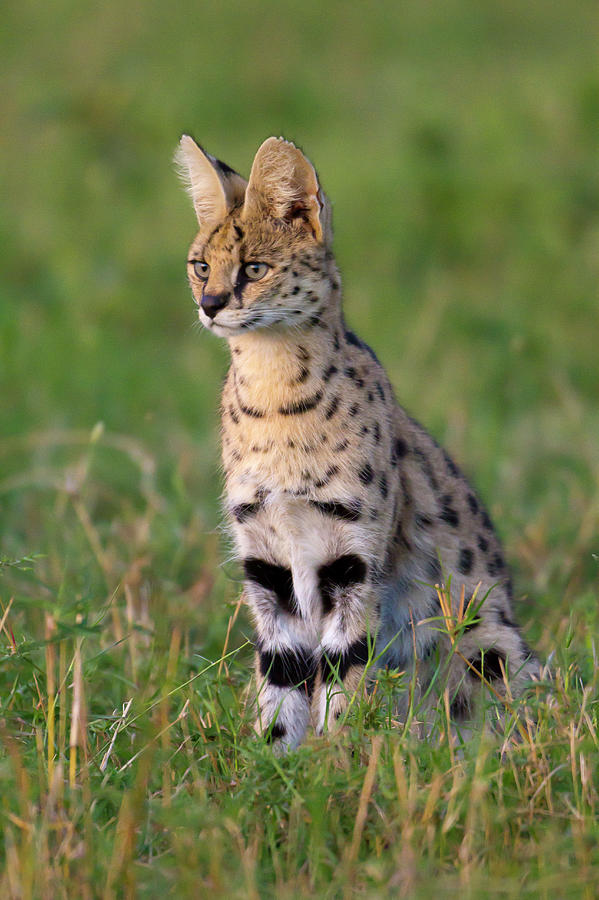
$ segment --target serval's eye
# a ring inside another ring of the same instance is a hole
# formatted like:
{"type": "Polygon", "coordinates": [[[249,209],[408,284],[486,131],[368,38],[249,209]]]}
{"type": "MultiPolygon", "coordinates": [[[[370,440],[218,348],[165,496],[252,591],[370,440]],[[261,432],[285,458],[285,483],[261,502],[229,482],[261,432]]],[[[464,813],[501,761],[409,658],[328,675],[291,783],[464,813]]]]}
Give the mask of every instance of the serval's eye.
{"type": "Polygon", "coordinates": [[[210,267],[207,263],[203,261],[195,260],[193,264],[194,271],[196,275],[200,280],[205,281],[207,280],[209,275],[210,267]]]}
{"type": "Polygon", "coordinates": [[[262,279],[267,273],[270,267],[267,264],[258,262],[245,263],[244,272],[247,278],[252,281],[257,281],[262,279]]]}

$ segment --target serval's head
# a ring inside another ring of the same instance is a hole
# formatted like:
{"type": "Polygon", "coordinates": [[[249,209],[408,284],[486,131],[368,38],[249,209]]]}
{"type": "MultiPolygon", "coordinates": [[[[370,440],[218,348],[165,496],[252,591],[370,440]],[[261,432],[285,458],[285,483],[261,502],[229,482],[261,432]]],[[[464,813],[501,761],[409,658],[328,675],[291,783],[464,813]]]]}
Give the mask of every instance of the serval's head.
{"type": "Polygon", "coordinates": [[[332,240],[330,206],[321,189],[313,166],[298,148],[284,139],[271,137],[263,143],[256,154],[248,181],[202,149],[191,137],[183,135],[176,156],[176,161],[194,205],[200,229],[192,244],[188,257],[188,275],[201,322],[213,333],[227,338],[260,328],[277,329],[311,327],[318,324],[332,300],[331,282],[335,279],[330,250],[332,240]]]}

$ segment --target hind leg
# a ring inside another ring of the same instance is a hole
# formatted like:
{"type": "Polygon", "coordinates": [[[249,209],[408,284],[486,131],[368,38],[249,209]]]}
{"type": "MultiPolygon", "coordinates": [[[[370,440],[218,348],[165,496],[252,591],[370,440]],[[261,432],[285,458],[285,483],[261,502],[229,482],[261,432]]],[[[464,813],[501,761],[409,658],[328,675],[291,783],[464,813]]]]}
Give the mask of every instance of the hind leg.
{"type": "Polygon", "coordinates": [[[491,601],[483,606],[476,624],[469,627],[459,638],[452,658],[448,683],[451,694],[451,716],[456,721],[463,721],[471,717],[483,686],[502,704],[509,705],[513,699],[518,697],[526,686],[540,676],[540,664],[521,636],[507,609],[491,601]]]}

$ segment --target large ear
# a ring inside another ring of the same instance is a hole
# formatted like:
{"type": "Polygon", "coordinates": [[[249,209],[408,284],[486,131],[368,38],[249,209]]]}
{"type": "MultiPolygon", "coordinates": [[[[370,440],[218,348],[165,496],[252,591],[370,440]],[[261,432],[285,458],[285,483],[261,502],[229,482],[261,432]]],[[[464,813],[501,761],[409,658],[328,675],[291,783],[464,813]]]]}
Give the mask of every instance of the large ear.
{"type": "Polygon", "coordinates": [[[200,227],[213,227],[223,221],[230,209],[237,203],[243,200],[247,183],[244,179],[228,166],[206,152],[189,135],[183,135],[175,155],[175,163],[188,193],[192,199],[200,227]]]}
{"type": "Polygon", "coordinates": [[[325,199],[320,189],[315,170],[310,162],[294,144],[281,138],[270,137],[258,149],[252,167],[247,189],[243,213],[244,217],[258,213],[280,219],[304,218],[318,241],[327,236],[328,215],[325,209],[325,199]]]}

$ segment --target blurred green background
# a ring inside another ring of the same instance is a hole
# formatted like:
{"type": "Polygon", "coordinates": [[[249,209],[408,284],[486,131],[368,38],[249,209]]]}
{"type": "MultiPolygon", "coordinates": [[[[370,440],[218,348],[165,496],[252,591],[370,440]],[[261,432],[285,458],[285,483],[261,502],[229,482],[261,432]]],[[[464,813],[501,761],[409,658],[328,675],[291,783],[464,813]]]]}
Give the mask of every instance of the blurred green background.
{"type": "Polygon", "coordinates": [[[597,567],[599,327],[599,75],[597,63],[597,4],[583,0],[400,2],[215,2],[43,3],[25,0],[3,4],[2,172],[4,211],[0,225],[0,523],[3,554],[41,553],[45,584],[63,584],[69,568],[80,596],[105,590],[89,540],[65,513],[73,494],[83,498],[92,525],[117,575],[143,554],[152,576],[174,596],[192,586],[208,541],[216,565],[215,534],[219,524],[218,395],[227,360],[226,345],[192,327],[195,317],[185,278],[186,249],[195,229],[193,212],[173,172],[172,155],[181,132],[190,131],[209,150],[246,175],[257,147],[269,134],[288,136],[308,152],[334,205],[336,244],[350,324],[378,351],[404,404],[445,443],[477,484],[496,517],[518,575],[519,596],[535,597],[524,617],[532,637],[548,652],[572,610],[594,616],[597,567]],[[135,516],[147,500],[140,465],[156,494],[152,527],[133,539],[135,516]],[[104,422],[105,434],[82,456],[97,422],[104,422]]]}

